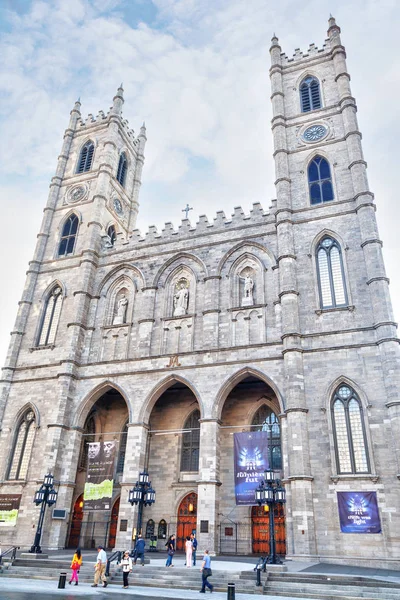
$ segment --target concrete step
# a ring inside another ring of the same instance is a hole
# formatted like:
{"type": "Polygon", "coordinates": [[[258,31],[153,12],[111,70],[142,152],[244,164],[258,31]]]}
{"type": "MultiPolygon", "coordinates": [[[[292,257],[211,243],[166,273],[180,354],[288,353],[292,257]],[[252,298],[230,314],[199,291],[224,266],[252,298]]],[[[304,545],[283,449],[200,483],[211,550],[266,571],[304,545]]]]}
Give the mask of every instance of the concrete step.
{"type": "Polygon", "coordinates": [[[324,600],[332,600],[336,599],[347,600],[359,599],[366,600],[399,600],[399,590],[395,588],[387,588],[382,589],[377,586],[375,589],[371,588],[355,587],[325,586],[321,587],[317,585],[311,586],[306,586],[298,585],[290,588],[285,585],[276,584],[272,585],[264,585],[264,594],[274,596],[298,597],[302,598],[324,600]]]}
{"type": "Polygon", "coordinates": [[[400,589],[400,581],[398,584],[372,578],[360,576],[317,574],[300,573],[287,573],[279,575],[268,573],[268,582],[275,582],[284,583],[289,582],[302,583],[306,582],[331,585],[332,584],[358,586],[362,585],[376,587],[378,584],[381,588],[386,586],[400,589]]]}

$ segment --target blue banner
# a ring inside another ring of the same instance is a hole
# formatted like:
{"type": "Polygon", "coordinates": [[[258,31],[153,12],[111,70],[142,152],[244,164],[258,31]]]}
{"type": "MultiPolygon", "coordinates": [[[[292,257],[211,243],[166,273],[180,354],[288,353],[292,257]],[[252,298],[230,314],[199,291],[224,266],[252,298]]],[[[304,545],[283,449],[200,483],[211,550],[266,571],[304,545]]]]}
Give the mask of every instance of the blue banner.
{"type": "Polygon", "coordinates": [[[234,434],[234,464],[235,486],[236,505],[255,505],[255,491],[259,484],[264,478],[264,471],[269,467],[268,458],[268,432],[264,431],[248,432],[234,434]]]}
{"type": "Polygon", "coordinates": [[[346,533],[381,533],[381,527],[377,501],[376,492],[337,492],[339,516],[340,522],[341,532],[346,533]]]}

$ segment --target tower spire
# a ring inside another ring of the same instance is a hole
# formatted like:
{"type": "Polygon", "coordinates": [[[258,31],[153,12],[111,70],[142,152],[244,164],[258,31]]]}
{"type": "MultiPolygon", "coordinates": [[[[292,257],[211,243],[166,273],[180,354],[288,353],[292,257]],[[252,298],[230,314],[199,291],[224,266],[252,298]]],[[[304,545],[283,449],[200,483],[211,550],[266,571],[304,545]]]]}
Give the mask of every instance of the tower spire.
{"type": "Polygon", "coordinates": [[[122,107],[124,102],[123,92],[124,92],[123,88],[123,84],[121,83],[118,89],[116,94],[113,99],[113,102],[112,113],[117,115],[121,115],[122,111],[122,107]]]}

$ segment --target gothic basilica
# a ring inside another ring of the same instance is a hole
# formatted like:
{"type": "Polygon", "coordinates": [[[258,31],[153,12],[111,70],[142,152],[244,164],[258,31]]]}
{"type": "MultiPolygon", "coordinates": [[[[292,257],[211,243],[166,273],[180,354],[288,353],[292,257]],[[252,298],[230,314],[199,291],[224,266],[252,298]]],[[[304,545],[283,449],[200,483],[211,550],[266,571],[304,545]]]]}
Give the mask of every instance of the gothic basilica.
{"type": "Polygon", "coordinates": [[[196,531],[199,547],[217,553],[258,554],[268,551],[269,512],[262,506],[242,506],[235,503],[234,433],[267,430],[269,465],[279,473],[286,492],[286,504],[275,507],[277,552],[294,560],[318,560],[400,568],[400,419],[399,348],[375,215],[374,195],[370,192],[344,48],[335,19],[331,17],[324,47],[311,46],[290,58],[282,52],[277,37],[272,37],[270,71],[276,195],[268,209],[256,203],[247,215],[237,206],[229,216],[219,211],[211,222],[203,215],[194,226],[186,217],[177,228],[167,222],[161,232],[151,226],[146,234],[135,229],[146,144],[145,126],[135,135],[122,115],[123,89],[119,87],[109,112],[82,118],[78,101],[71,112],[18,312],[2,377],[0,403],[0,508],[11,497],[18,499],[17,517],[0,523],[1,545],[32,546],[39,510],[32,500],[46,473],[52,473],[58,495],[56,509],[47,509],[42,540],[43,548],[94,547],[98,544],[121,549],[130,546],[136,533],[137,507],[129,505],[128,494],[143,469],[148,471],[157,500],[143,510],[143,535],[164,549],[166,536],[176,533],[178,550],[189,532],[196,531]],[[87,473],[88,443],[116,441],[112,498],[107,510],[86,510],[83,496],[87,473]]]}

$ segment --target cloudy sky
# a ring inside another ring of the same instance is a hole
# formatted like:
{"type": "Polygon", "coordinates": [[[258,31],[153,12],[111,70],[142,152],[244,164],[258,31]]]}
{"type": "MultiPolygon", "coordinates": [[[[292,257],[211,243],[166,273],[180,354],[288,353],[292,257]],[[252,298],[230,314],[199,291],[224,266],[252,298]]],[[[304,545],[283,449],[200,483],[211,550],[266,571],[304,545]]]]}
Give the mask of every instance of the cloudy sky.
{"type": "Polygon", "coordinates": [[[0,0],[0,198],[3,217],[0,240],[0,276],[3,283],[0,298],[0,360],[2,364],[25,278],[28,262],[32,256],[50,183],[74,101],[81,96],[83,116],[109,108],[118,85],[123,81],[125,92],[124,115],[136,132],[145,119],[148,136],[138,227],[144,232],[151,223],[161,227],[166,220],[178,225],[186,202],[194,208],[189,215],[193,223],[204,212],[211,221],[218,209],[230,215],[234,206],[241,205],[247,213],[255,201],[267,208],[274,195],[269,76],[269,42],[275,31],[286,54],[292,55],[296,47],[306,50],[312,41],[320,48],[326,36],[328,15],[332,11],[342,29],[342,41],[346,45],[352,90],[357,102],[371,189],[375,192],[378,219],[396,318],[400,316],[399,229],[399,201],[397,194],[400,77],[399,60],[399,0],[270,0],[0,0]]]}

